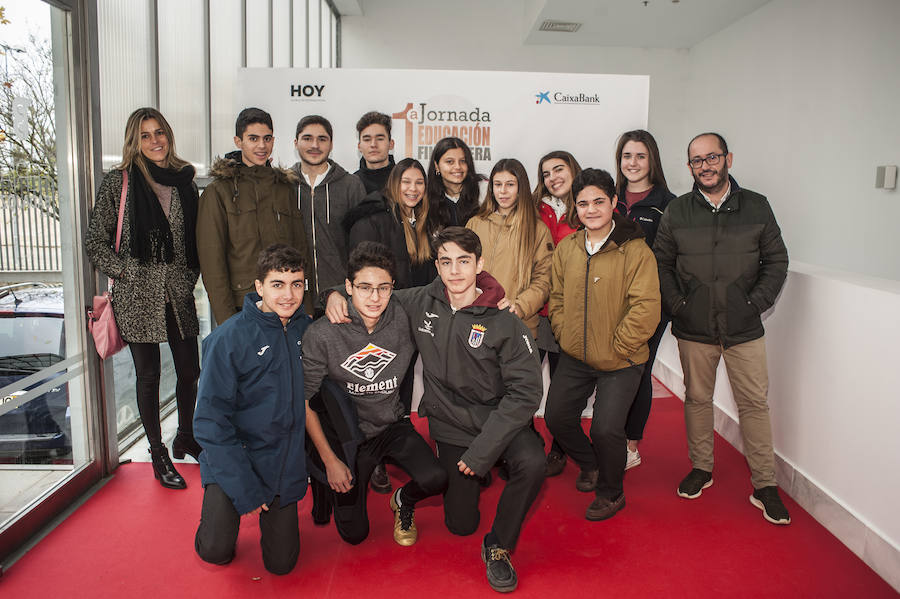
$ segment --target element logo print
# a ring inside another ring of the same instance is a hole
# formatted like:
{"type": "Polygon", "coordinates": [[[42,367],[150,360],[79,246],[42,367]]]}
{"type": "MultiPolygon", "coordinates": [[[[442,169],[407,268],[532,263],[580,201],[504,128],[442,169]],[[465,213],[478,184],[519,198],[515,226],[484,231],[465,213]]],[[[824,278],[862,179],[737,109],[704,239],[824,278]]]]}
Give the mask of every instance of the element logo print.
{"type": "Polygon", "coordinates": [[[550,91],[543,91],[545,92],[540,92],[534,95],[537,97],[536,104],[540,104],[544,102],[551,103],[549,96],[550,91]]]}
{"type": "Polygon", "coordinates": [[[482,344],[486,330],[485,326],[478,324],[473,324],[468,339],[469,346],[473,348],[478,348],[482,344]]]}
{"type": "Polygon", "coordinates": [[[394,352],[381,348],[370,343],[366,347],[351,355],[341,364],[342,368],[367,381],[372,382],[393,360],[397,356],[394,352]]]}

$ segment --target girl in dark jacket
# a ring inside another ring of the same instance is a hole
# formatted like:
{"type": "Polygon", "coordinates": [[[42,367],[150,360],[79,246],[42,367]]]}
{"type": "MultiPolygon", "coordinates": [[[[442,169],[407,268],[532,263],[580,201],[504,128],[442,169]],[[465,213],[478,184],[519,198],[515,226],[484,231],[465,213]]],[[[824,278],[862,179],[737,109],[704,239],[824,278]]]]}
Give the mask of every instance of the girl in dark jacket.
{"type": "Polygon", "coordinates": [[[140,108],[131,114],[126,124],[122,162],[104,177],[96,199],[85,241],[87,255],[99,271],[115,281],[111,301],[122,338],[129,343],[137,379],[137,406],[150,447],[154,474],[164,488],[185,489],[187,484],[174,468],[162,439],[159,414],[160,344],[168,342],[177,375],[175,392],[178,410],[178,432],[173,443],[173,456],[180,458],[189,453],[196,459],[201,450],[193,436],[192,424],[199,367],[197,338],[199,330],[193,292],[200,272],[195,239],[198,199],[194,167],[177,156],[172,129],[161,113],[153,108],[140,108]],[[119,253],[114,250],[120,199],[125,187],[125,208],[119,253]]]}
{"type": "Polygon", "coordinates": [[[348,232],[350,252],[362,241],[373,241],[381,243],[390,248],[394,254],[397,268],[395,285],[396,289],[428,285],[437,275],[430,249],[430,237],[427,228],[429,213],[429,200],[427,195],[425,170],[418,160],[407,158],[400,161],[391,172],[384,191],[371,192],[359,206],[348,213],[344,220],[344,225],[348,232]]]}
{"type": "MultiPolygon", "coordinates": [[[[652,249],[660,219],[667,205],[675,196],[668,189],[661,165],[657,143],[651,134],[643,129],[623,133],[617,144],[616,157],[617,172],[616,187],[619,200],[616,208],[620,213],[629,217],[641,226],[645,235],[645,240],[652,249]]],[[[638,444],[649,416],[652,398],[652,368],[661,339],[669,320],[664,312],[657,329],[648,342],[650,353],[635,399],[631,407],[626,424],[627,452],[626,469],[639,465],[641,461],[638,444]]]]}
{"type": "Polygon", "coordinates": [[[439,140],[434,148],[428,170],[427,185],[427,194],[432,203],[428,229],[432,233],[445,226],[464,226],[477,211],[483,198],[483,193],[480,185],[484,177],[476,173],[471,150],[460,138],[449,137],[439,140]]]}

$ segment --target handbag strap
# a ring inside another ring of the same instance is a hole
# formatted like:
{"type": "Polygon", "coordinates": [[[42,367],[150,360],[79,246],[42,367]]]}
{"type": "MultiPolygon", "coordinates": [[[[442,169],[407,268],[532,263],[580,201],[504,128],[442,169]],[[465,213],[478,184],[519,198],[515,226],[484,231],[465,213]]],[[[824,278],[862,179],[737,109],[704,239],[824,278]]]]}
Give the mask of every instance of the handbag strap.
{"type": "Polygon", "coordinates": [[[120,245],[125,207],[125,202],[127,193],[128,175],[127,170],[123,170],[123,180],[118,215],[117,229],[116,233],[115,250],[118,253],[120,245]]]}

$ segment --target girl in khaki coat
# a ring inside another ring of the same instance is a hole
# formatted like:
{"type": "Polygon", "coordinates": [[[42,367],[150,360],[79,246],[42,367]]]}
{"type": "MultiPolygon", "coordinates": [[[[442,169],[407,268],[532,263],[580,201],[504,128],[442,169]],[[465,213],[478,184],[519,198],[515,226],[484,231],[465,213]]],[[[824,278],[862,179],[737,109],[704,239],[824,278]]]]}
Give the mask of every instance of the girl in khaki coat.
{"type": "Polygon", "coordinates": [[[486,198],[478,213],[468,221],[466,227],[474,231],[481,239],[484,268],[503,286],[510,303],[510,311],[519,316],[537,339],[538,314],[549,296],[551,263],[554,246],[549,229],[542,221],[531,198],[528,176],[522,164],[517,159],[500,159],[491,172],[486,198]]]}

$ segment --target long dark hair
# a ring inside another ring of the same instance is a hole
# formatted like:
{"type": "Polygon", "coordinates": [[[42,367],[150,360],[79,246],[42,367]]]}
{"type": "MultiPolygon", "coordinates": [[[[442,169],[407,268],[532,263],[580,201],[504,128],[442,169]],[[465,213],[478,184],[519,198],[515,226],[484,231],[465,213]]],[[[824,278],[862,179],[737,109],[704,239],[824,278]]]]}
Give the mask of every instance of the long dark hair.
{"type": "Polygon", "coordinates": [[[647,147],[650,171],[649,175],[650,183],[655,187],[660,187],[664,192],[668,190],[661,163],[657,144],[652,134],[645,130],[634,130],[623,133],[618,140],[616,152],[616,188],[620,194],[624,194],[628,182],[621,169],[621,160],[624,147],[627,142],[632,141],[643,143],[647,147]]]}
{"type": "Polygon", "coordinates": [[[457,209],[461,226],[465,225],[469,218],[475,214],[479,207],[479,181],[483,179],[476,172],[474,162],[470,148],[461,139],[454,137],[447,137],[438,141],[434,147],[428,170],[426,192],[432,203],[430,214],[431,219],[434,226],[430,227],[432,231],[449,224],[450,212],[444,198],[446,191],[443,180],[437,173],[437,164],[445,153],[452,149],[462,149],[468,169],[462,184],[457,209]]]}
{"type": "Polygon", "coordinates": [[[421,201],[412,209],[408,208],[400,198],[400,185],[403,174],[408,170],[413,169],[419,171],[427,182],[425,169],[418,160],[411,158],[405,158],[396,164],[389,175],[385,188],[384,194],[388,200],[395,218],[403,228],[407,250],[412,264],[419,265],[431,260],[431,251],[427,229],[427,225],[429,210],[429,202],[427,189],[421,201]],[[411,215],[415,217],[415,225],[411,225],[408,219],[411,215]]]}

